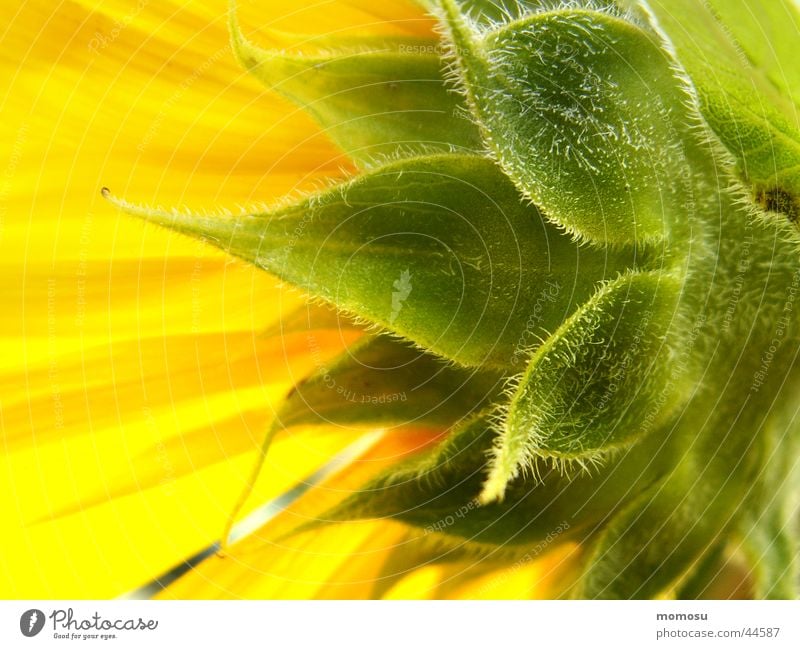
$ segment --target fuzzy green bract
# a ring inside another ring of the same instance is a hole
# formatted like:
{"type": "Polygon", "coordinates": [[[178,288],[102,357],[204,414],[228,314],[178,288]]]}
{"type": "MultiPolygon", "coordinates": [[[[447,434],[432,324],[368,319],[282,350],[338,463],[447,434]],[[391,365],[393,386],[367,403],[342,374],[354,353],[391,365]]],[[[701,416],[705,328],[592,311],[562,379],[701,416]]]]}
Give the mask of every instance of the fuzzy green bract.
{"type": "Polygon", "coordinates": [[[673,362],[674,332],[681,329],[682,322],[675,322],[680,283],[665,273],[647,273],[625,276],[604,287],[536,351],[513,397],[504,421],[505,434],[499,437],[482,497],[485,502],[502,497],[508,484],[522,471],[535,472],[534,457],[539,456],[580,463],[597,459],[598,454],[629,444],[658,424],[664,410],[668,410],[677,395],[658,403],[657,397],[676,372],[673,362]]]}
{"type": "Polygon", "coordinates": [[[143,218],[205,240],[353,314],[379,324],[440,355],[464,365],[513,368],[521,352],[557,326],[576,306],[590,297],[600,282],[645,258],[633,248],[614,251],[582,249],[545,220],[538,210],[522,201],[516,189],[490,159],[453,154],[409,158],[381,166],[350,181],[303,200],[264,213],[233,217],[207,217],[129,207],[143,218]]]}
{"type": "MultiPolygon", "coordinates": [[[[271,273],[346,317],[373,330],[336,360],[299,381],[275,415],[260,458],[275,433],[300,424],[385,428],[397,436],[415,425],[441,433],[441,441],[381,471],[320,518],[297,529],[370,518],[396,518],[418,531],[427,561],[447,560],[442,546],[510,562],[570,541],[581,544],[580,564],[561,594],[590,598],[726,597],[717,590],[737,565],[740,587],[756,598],[798,596],[798,491],[800,302],[798,79],[794,57],[799,22],[796,6],[786,2],[621,0],[611,1],[419,0],[439,22],[439,37],[322,39],[294,52],[258,49],[232,19],[233,50],[248,70],[312,115],[361,171],[322,191],[241,216],[204,216],[150,209],[111,199],[132,215],[204,241],[271,273]]],[[[317,306],[323,327],[338,326],[338,316],[317,306]]]]}
{"type": "Polygon", "coordinates": [[[545,11],[484,33],[472,26],[453,0],[442,1],[443,18],[453,41],[454,66],[487,143],[506,173],[547,215],[576,236],[595,242],[619,243],[656,241],[666,236],[685,206],[681,171],[689,166],[684,149],[690,124],[683,106],[686,98],[667,57],[649,33],[611,14],[578,10],[545,11]]]}
{"type": "Polygon", "coordinates": [[[303,54],[259,48],[244,37],[236,21],[232,21],[233,47],[239,61],[268,87],[280,93],[309,112],[359,165],[366,165],[401,151],[472,150],[480,148],[480,139],[476,127],[460,110],[459,97],[445,88],[439,54],[440,46],[436,40],[355,38],[347,39],[320,39],[305,44],[303,54]]]}
{"type": "Polygon", "coordinates": [[[281,426],[286,427],[308,424],[332,424],[342,426],[397,426],[422,427],[449,426],[500,396],[502,384],[501,375],[496,372],[455,367],[432,355],[385,335],[361,340],[328,365],[321,366],[316,373],[299,382],[281,405],[276,416],[281,426]]]}

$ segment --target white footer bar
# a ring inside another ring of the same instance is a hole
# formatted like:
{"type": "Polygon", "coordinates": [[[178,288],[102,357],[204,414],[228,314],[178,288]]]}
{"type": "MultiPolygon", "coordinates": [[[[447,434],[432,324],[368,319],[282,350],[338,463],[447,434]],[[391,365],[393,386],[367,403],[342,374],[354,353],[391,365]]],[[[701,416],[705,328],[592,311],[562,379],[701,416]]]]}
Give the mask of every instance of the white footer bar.
{"type": "Polygon", "coordinates": [[[148,647],[215,647],[233,649],[240,647],[380,649],[452,648],[464,649],[533,648],[552,646],[677,647],[800,647],[800,601],[768,602],[716,601],[693,602],[529,601],[497,602],[451,601],[348,602],[340,601],[191,601],[0,601],[0,647],[148,647]]]}

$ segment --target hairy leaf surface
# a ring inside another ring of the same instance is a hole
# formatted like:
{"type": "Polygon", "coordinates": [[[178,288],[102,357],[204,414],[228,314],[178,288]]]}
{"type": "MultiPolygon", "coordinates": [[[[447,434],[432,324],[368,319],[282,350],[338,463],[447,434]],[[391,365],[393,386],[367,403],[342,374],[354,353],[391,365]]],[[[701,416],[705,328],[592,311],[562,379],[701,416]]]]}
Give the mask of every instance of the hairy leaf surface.
{"type": "Polygon", "coordinates": [[[465,365],[484,365],[520,371],[528,350],[594,293],[600,281],[645,261],[635,247],[610,251],[579,247],[521,199],[515,187],[489,159],[451,154],[409,159],[393,163],[301,201],[260,214],[231,217],[205,217],[138,208],[118,202],[125,209],[149,221],[201,239],[266,270],[349,313],[368,319],[421,345],[435,353],[465,365]]]}
{"type": "Polygon", "coordinates": [[[673,64],[653,35],[625,19],[599,11],[567,9],[538,13],[488,32],[481,32],[468,22],[454,0],[442,0],[441,4],[461,85],[490,149],[508,175],[553,220],[578,237],[597,242],[618,243],[658,241],[684,222],[695,169],[693,158],[703,159],[691,127],[693,119],[686,106],[688,95],[673,69],[673,64]]]}
{"type": "Polygon", "coordinates": [[[441,150],[476,150],[482,148],[477,128],[468,118],[459,96],[446,88],[443,79],[442,48],[437,39],[413,38],[381,38],[317,39],[305,45],[303,53],[263,49],[247,41],[234,20],[232,27],[234,51],[244,66],[269,88],[278,92],[310,113],[333,140],[359,164],[364,165],[401,153],[441,150]]]}

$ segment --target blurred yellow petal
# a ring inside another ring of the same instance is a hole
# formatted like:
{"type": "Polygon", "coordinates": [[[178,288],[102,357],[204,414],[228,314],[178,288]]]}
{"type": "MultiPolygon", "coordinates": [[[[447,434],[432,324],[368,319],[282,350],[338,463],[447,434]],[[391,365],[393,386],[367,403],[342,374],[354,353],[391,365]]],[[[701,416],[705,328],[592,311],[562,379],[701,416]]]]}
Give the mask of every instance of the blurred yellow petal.
{"type": "MultiPolygon", "coordinates": [[[[126,341],[114,345],[91,348],[75,358],[68,356],[29,371],[26,378],[37,388],[28,390],[10,373],[1,379],[8,384],[3,405],[3,434],[7,450],[34,443],[44,443],[72,435],[84,435],[119,426],[123,417],[137,416],[145,411],[168,416],[171,409],[185,402],[201,403],[231,394],[233,407],[243,409],[260,408],[265,422],[270,418],[269,396],[276,387],[281,395],[295,382],[336,354],[359,333],[315,333],[312,347],[305,335],[298,334],[279,338],[264,339],[251,332],[230,331],[226,333],[176,336],[126,341]]],[[[224,419],[229,413],[195,410],[205,422],[224,419]]]]}
{"type": "Polygon", "coordinates": [[[234,598],[263,599],[311,599],[316,598],[361,599],[369,597],[376,577],[385,557],[403,537],[405,531],[402,525],[382,522],[366,522],[346,525],[336,525],[298,535],[279,544],[265,546],[243,561],[237,553],[223,558],[211,557],[198,568],[161,594],[159,598],[179,598],[225,599],[234,598]]]}
{"type": "Polygon", "coordinates": [[[473,576],[465,574],[458,580],[454,580],[449,589],[441,596],[454,599],[553,599],[564,596],[567,590],[574,585],[580,564],[577,560],[581,547],[573,543],[567,543],[548,550],[543,550],[540,555],[535,552],[523,552],[519,558],[507,561],[501,566],[473,576]]]}
{"type": "Polygon", "coordinates": [[[431,565],[419,568],[401,579],[384,595],[384,599],[409,600],[435,598],[437,591],[442,583],[446,582],[449,574],[453,572],[454,567],[445,565],[431,565]]]}
{"type": "MultiPolygon", "coordinates": [[[[128,490],[128,495],[112,493],[121,483],[121,475],[131,474],[131,457],[146,451],[135,441],[145,436],[130,430],[80,439],[12,454],[0,468],[0,484],[5,492],[12,494],[13,509],[9,505],[7,523],[16,533],[3,535],[3,556],[34,556],[40,575],[30,580],[25,562],[9,562],[0,589],[7,597],[112,597],[130,591],[218,539],[255,457],[261,439],[253,439],[249,451],[211,463],[202,461],[187,473],[175,457],[156,447],[157,454],[149,478],[151,484],[128,490]],[[105,497],[95,498],[70,516],[48,519],[53,509],[78,501],[86,494],[96,492],[99,484],[106,487],[105,497]],[[97,563],[104,567],[99,573],[93,566],[97,563]]],[[[353,432],[337,430],[317,431],[308,430],[277,440],[252,499],[265,503],[286,491],[353,441],[353,432]]],[[[192,449],[187,448],[182,462],[192,464],[192,449]]]]}
{"type": "Polygon", "coordinates": [[[166,589],[160,596],[166,598],[200,597],[205,598],[251,597],[260,598],[310,598],[314,597],[351,598],[372,597],[376,582],[383,574],[384,564],[398,545],[406,541],[407,531],[404,525],[387,521],[318,526],[309,531],[297,533],[298,528],[319,519],[325,511],[362,485],[383,468],[409,454],[417,452],[435,440],[435,433],[421,431],[397,431],[382,437],[346,466],[341,468],[244,540],[231,546],[224,558],[211,557],[166,589]]]}

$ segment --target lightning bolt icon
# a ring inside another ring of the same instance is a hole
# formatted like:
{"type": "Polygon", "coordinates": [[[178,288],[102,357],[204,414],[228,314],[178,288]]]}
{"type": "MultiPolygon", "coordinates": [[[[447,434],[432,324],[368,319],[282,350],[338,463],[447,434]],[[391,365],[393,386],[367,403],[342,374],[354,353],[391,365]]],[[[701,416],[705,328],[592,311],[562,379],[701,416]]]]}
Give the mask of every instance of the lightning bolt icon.
{"type": "Polygon", "coordinates": [[[32,630],[37,621],[38,617],[37,612],[36,613],[35,611],[31,613],[29,620],[29,631],[33,631],[32,630]]]}

